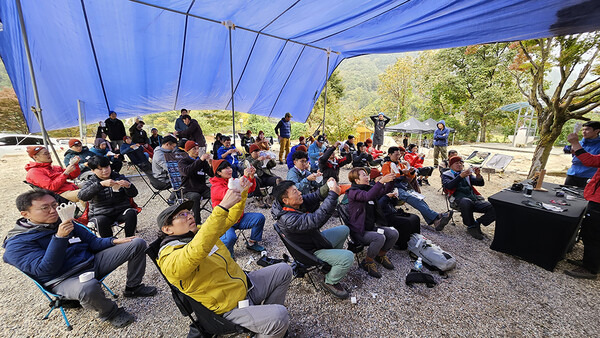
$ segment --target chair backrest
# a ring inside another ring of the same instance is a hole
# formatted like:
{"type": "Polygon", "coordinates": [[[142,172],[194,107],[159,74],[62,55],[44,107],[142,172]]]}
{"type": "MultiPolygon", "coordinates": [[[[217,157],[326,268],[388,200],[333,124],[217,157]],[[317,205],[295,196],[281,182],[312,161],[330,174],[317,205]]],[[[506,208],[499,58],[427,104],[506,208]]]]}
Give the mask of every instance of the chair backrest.
{"type": "Polygon", "coordinates": [[[240,333],[245,331],[245,329],[216,314],[197,301],[182,292],[169,282],[157,262],[160,249],[161,238],[159,238],[148,245],[148,247],[145,251],[169,287],[177,307],[184,316],[188,316],[197,329],[204,335],[221,335],[235,333],[240,333]],[[197,319],[193,319],[192,313],[195,313],[197,319]]]}
{"type": "MultiPolygon", "coordinates": [[[[51,192],[53,196],[57,201],[59,204],[63,203],[67,203],[70,201],[65,198],[53,192],[51,192]]],[[[47,190],[33,184],[25,180],[22,182],[26,184],[33,190],[47,190]]]]}
{"type": "Polygon", "coordinates": [[[179,168],[179,161],[183,158],[188,156],[188,154],[184,152],[173,152],[169,153],[165,153],[165,160],[167,165],[168,171],[168,176],[172,187],[179,199],[183,199],[182,188],[182,179],[181,174],[179,168]]]}
{"type": "Polygon", "coordinates": [[[330,272],[331,266],[317,257],[313,254],[305,250],[287,238],[276,222],[273,227],[291,255],[294,259],[296,261],[302,264],[307,268],[314,267],[318,268],[325,273],[330,272]]]}

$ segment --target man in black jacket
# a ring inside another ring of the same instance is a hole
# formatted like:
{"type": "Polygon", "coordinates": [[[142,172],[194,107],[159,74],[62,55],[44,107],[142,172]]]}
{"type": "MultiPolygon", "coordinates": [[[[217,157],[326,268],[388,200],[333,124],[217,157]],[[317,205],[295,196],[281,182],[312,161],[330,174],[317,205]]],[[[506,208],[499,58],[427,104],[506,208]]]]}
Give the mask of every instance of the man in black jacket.
{"type": "Polygon", "coordinates": [[[337,158],[334,153],[336,148],[340,146],[339,140],[334,146],[327,148],[323,155],[319,159],[319,169],[323,174],[323,180],[327,180],[332,177],[334,178],[336,182],[339,182],[339,172],[341,167],[352,162],[352,155],[349,150],[349,146],[346,144],[344,147],[345,151],[345,155],[341,158],[337,158]]]}
{"type": "Polygon", "coordinates": [[[366,152],[366,145],[362,142],[358,142],[356,146],[357,150],[353,156],[352,163],[354,168],[358,167],[362,167],[369,168],[372,166],[378,166],[382,164],[383,159],[374,160],[372,155],[366,152]]]}
{"type": "Polygon", "coordinates": [[[180,160],[178,164],[180,174],[181,174],[183,194],[184,197],[194,202],[193,211],[196,224],[202,224],[201,217],[201,199],[207,200],[211,198],[210,189],[206,184],[206,177],[212,174],[211,166],[209,162],[210,154],[206,152],[199,157],[199,146],[196,142],[189,140],[186,143],[184,148],[188,155],[180,160]]]}
{"type": "Polygon", "coordinates": [[[113,150],[119,149],[123,142],[123,138],[126,134],[125,128],[121,120],[117,119],[117,113],[113,111],[109,111],[109,118],[105,119],[105,123],[107,130],[107,134],[111,142],[111,146],[113,150]]]}
{"type": "Polygon", "coordinates": [[[348,298],[349,294],[339,282],[346,274],[353,263],[353,253],[342,248],[349,233],[348,226],[342,225],[321,231],[321,227],[327,223],[337,205],[337,200],[341,190],[334,179],[330,179],[320,190],[303,196],[292,181],[287,180],[282,182],[274,188],[273,195],[276,199],[272,207],[271,212],[277,223],[289,240],[331,265],[331,271],[326,274],[323,288],[336,297],[343,299],[348,298]]]}
{"type": "Polygon", "coordinates": [[[192,119],[190,115],[184,115],[181,117],[187,128],[177,133],[178,138],[185,138],[189,140],[195,141],[199,146],[199,155],[203,155],[206,151],[206,141],[202,129],[199,124],[197,120],[192,119]]]}

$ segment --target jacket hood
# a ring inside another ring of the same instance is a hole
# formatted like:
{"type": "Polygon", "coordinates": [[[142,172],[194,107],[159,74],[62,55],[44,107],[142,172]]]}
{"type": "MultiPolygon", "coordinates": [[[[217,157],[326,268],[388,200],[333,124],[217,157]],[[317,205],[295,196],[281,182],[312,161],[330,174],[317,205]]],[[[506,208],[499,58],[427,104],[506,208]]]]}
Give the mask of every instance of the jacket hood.
{"type": "Polygon", "coordinates": [[[15,227],[9,231],[5,239],[5,242],[18,235],[29,232],[40,231],[56,231],[61,221],[59,220],[52,224],[37,224],[29,222],[24,218],[21,218],[16,221],[15,227]]]}
{"type": "Polygon", "coordinates": [[[443,123],[444,129],[446,127],[445,122],[444,120],[441,120],[437,122],[436,125],[436,127],[437,129],[437,125],[441,123],[442,125],[443,123]]]}
{"type": "Polygon", "coordinates": [[[592,139],[582,139],[582,147],[583,145],[585,146],[600,145],[600,136],[592,139]]]}
{"type": "Polygon", "coordinates": [[[27,171],[33,168],[50,168],[52,165],[52,163],[48,163],[32,162],[28,162],[30,163],[26,164],[25,169],[27,171]]]}
{"type": "Polygon", "coordinates": [[[281,205],[278,200],[275,200],[273,203],[271,210],[271,214],[274,220],[278,220],[286,211],[284,211],[282,206],[281,205]]]}

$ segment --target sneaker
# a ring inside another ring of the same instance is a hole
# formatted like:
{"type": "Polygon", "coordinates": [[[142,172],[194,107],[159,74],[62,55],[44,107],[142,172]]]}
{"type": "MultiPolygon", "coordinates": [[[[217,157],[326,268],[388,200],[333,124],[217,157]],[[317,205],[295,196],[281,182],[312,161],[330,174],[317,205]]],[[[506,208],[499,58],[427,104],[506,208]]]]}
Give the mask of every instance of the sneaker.
{"type": "Polygon", "coordinates": [[[579,260],[567,259],[566,261],[569,263],[578,267],[584,267],[583,262],[583,260],[579,260]]]}
{"type": "Polygon", "coordinates": [[[472,228],[468,228],[467,231],[472,237],[479,240],[483,240],[484,237],[479,227],[476,227],[472,228]]]}
{"type": "Polygon", "coordinates": [[[368,262],[365,260],[364,260],[360,263],[360,267],[364,270],[367,271],[370,276],[377,278],[381,278],[382,276],[377,270],[377,269],[376,265],[374,261],[370,262],[368,262]]]}
{"type": "Polygon", "coordinates": [[[147,286],[143,284],[141,284],[137,286],[132,288],[128,287],[127,286],[123,294],[126,297],[130,297],[132,298],[137,297],[148,297],[153,296],[157,294],[157,290],[156,287],[151,286],[147,286]]]}
{"type": "Polygon", "coordinates": [[[281,165],[285,164],[283,162],[283,161],[280,160],[279,163],[281,165]]]}
{"type": "Polygon", "coordinates": [[[393,270],[395,267],[387,256],[387,255],[383,256],[376,256],[374,260],[379,263],[385,268],[389,270],[393,270]]]}
{"type": "Polygon", "coordinates": [[[259,242],[254,242],[254,244],[250,245],[250,244],[247,240],[246,242],[246,247],[248,250],[252,250],[257,252],[261,252],[265,250],[266,249],[262,246],[257,243],[259,242]]]}
{"type": "Polygon", "coordinates": [[[124,309],[122,308],[118,308],[117,312],[112,318],[108,320],[113,327],[118,328],[123,328],[127,326],[135,321],[135,317],[134,317],[124,309]]]}
{"type": "Polygon", "coordinates": [[[434,221],[433,225],[436,231],[442,231],[446,225],[447,225],[452,217],[453,211],[451,211],[444,213],[440,214],[436,220],[434,221]]]}
{"type": "Polygon", "coordinates": [[[590,271],[583,267],[578,267],[578,268],[571,270],[565,270],[564,272],[565,274],[575,278],[582,279],[587,279],[594,280],[597,278],[597,274],[594,274],[590,272],[590,271]]]}
{"type": "Polygon", "coordinates": [[[430,182],[429,184],[428,179],[422,179],[422,183],[428,186],[430,186],[430,182]]]}
{"type": "Polygon", "coordinates": [[[327,291],[333,295],[334,296],[340,299],[346,299],[350,296],[349,295],[348,291],[343,288],[340,283],[333,284],[329,284],[324,282],[322,284],[323,289],[327,291]]]}

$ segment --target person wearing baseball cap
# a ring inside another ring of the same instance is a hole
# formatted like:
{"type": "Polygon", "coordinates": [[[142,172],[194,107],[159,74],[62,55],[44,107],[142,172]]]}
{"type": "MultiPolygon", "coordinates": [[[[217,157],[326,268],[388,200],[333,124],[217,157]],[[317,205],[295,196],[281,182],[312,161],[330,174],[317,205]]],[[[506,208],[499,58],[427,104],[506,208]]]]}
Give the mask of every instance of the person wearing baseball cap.
{"type": "Polygon", "coordinates": [[[66,168],[64,169],[59,166],[52,166],[52,158],[48,149],[41,145],[27,146],[27,154],[35,161],[28,163],[25,167],[26,173],[26,181],[31,184],[37,187],[51,191],[70,201],[79,202],[78,194],[79,190],[78,186],[68,181],[68,179],[73,180],[78,177],[81,172],[79,165],[78,165],[80,158],[76,156],[72,158],[66,168]]]}
{"type": "Polygon", "coordinates": [[[464,160],[459,156],[455,156],[449,159],[450,170],[445,171],[442,175],[442,184],[445,191],[458,207],[460,209],[463,222],[467,227],[467,232],[473,237],[479,240],[484,238],[480,225],[487,226],[495,221],[495,211],[490,202],[486,201],[473,186],[484,186],[484,180],[479,167],[464,169],[464,160]],[[473,212],[484,213],[479,219],[474,219],[473,212]]]}
{"type": "Polygon", "coordinates": [[[201,224],[201,204],[203,200],[210,200],[210,189],[206,183],[207,176],[212,176],[212,171],[210,163],[210,153],[205,153],[200,156],[200,145],[194,141],[190,140],[185,143],[184,149],[188,156],[182,158],[178,163],[178,168],[181,176],[183,197],[193,201],[193,207],[194,217],[197,224],[201,224]]]}
{"type": "Polygon", "coordinates": [[[264,208],[270,208],[270,203],[265,199],[266,193],[260,190],[261,188],[272,187],[278,184],[282,179],[272,173],[272,170],[277,164],[274,159],[263,153],[261,154],[259,146],[255,144],[253,144],[249,147],[250,153],[249,163],[256,169],[257,181],[257,188],[259,203],[260,206],[264,208]]]}
{"type": "MultiPolygon", "coordinates": [[[[230,255],[227,247],[219,238],[241,217],[246,203],[248,191],[252,184],[248,179],[241,177],[240,182],[241,192],[229,188],[209,217],[202,225],[195,224],[193,212],[189,212],[193,202],[187,201],[179,205],[170,206],[161,212],[157,218],[157,222],[160,232],[161,247],[157,262],[162,272],[170,283],[178,287],[180,291],[218,315],[255,333],[259,336],[272,337],[283,337],[289,325],[289,317],[287,309],[283,306],[288,288],[293,276],[291,267],[285,263],[275,264],[246,274],[230,255]]],[[[197,331],[190,327],[190,336],[197,331]]],[[[192,308],[198,306],[192,301],[192,308]]]]}
{"type": "Polygon", "coordinates": [[[279,121],[274,130],[278,138],[280,146],[279,157],[279,164],[283,164],[283,159],[289,154],[290,150],[291,125],[291,120],[292,116],[288,111],[283,118],[279,121]],[[285,150],[285,157],[283,155],[285,150]]]}
{"type": "Polygon", "coordinates": [[[77,157],[80,159],[78,164],[80,169],[82,173],[90,170],[87,165],[88,160],[96,154],[92,153],[87,146],[83,146],[80,140],[76,139],[69,139],[69,149],[65,153],[64,158],[64,162],[65,166],[68,166],[72,158],[77,157]]]}
{"type": "Polygon", "coordinates": [[[324,135],[319,135],[316,139],[308,148],[308,155],[310,162],[311,167],[311,171],[315,171],[318,170],[319,164],[319,159],[324,153],[326,149],[325,143],[326,139],[324,135]]]}

